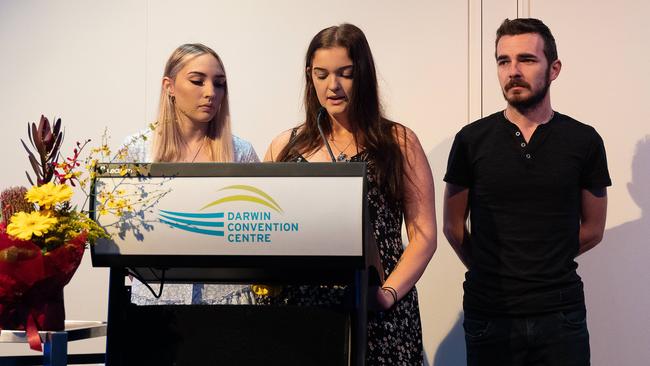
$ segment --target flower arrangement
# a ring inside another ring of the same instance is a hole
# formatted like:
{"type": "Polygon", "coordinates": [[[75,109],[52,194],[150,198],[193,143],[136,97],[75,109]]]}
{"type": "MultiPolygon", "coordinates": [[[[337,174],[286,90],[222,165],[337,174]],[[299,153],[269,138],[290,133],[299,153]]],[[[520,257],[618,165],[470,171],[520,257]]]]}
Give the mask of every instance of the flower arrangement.
{"type": "MultiPolygon", "coordinates": [[[[107,232],[89,218],[87,212],[81,211],[72,206],[73,187],[84,186],[88,181],[79,170],[81,165],[80,154],[89,140],[82,144],[78,142],[73,155],[59,164],[59,151],[63,138],[60,118],[53,125],[42,115],[39,124],[31,123],[28,127],[29,140],[34,151],[21,139],[34,173],[34,179],[26,172],[31,188],[15,187],[4,190],[0,195],[0,202],[2,209],[2,220],[0,224],[0,329],[26,329],[31,349],[42,350],[38,330],[62,330],[64,325],[63,287],[69,282],[80,263],[87,244],[92,244],[99,238],[108,238],[107,232]]],[[[86,168],[92,168],[92,160],[86,168]]]]}

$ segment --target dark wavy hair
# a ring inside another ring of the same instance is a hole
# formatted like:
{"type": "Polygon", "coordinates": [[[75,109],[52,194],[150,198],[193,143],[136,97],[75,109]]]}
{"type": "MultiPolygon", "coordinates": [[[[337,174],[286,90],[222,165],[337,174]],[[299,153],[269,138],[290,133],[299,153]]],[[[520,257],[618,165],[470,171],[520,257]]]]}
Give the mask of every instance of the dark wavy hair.
{"type": "MultiPolygon", "coordinates": [[[[376,71],[371,51],[364,33],[357,26],[345,23],[338,26],[333,26],[322,30],[316,34],[310,43],[305,58],[305,89],[304,102],[306,114],[305,121],[299,128],[297,134],[279,153],[277,161],[287,161],[295,159],[301,155],[313,152],[321,148],[323,144],[317,125],[317,114],[321,106],[315,90],[311,74],[312,61],[317,50],[325,48],[344,47],[353,63],[352,74],[353,83],[347,113],[352,125],[355,141],[361,140],[369,157],[373,160],[376,168],[376,178],[379,186],[389,198],[400,203],[403,199],[402,180],[405,174],[404,160],[397,137],[401,134],[406,143],[406,128],[402,125],[384,118],[379,98],[376,71]]],[[[331,123],[323,123],[322,127],[325,134],[330,134],[332,130],[331,123]]]]}

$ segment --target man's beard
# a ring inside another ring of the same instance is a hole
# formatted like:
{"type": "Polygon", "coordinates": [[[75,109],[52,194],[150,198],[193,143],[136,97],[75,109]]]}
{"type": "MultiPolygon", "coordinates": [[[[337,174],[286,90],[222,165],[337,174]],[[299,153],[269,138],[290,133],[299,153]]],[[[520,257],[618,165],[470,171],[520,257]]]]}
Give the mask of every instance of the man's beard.
{"type": "Polygon", "coordinates": [[[507,96],[507,91],[516,86],[522,87],[532,91],[530,84],[522,80],[514,79],[504,86],[503,95],[509,105],[522,112],[531,110],[538,106],[547,95],[550,87],[550,79],[548,71],[546,74],[544,87],[525,98],[521,98],[519,95],[509,98],[507,96]]]}

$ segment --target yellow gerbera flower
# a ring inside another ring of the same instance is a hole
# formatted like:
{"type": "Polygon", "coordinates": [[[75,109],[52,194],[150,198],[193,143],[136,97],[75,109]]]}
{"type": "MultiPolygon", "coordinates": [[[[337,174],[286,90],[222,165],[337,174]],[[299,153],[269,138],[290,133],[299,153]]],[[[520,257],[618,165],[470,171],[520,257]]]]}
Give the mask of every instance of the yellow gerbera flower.
{"type": "Polygon", "coordinates": [[[19,212],[14,214],[10,219],[10,223],[7,227],[6,232],[12,236],[22,240],[30,240],[34,234],[36,236],[41,236],[49,230],[53,225],[57,223],[57,219],[48,215],[44,215],[37,211],[29,213],[19,212]]]}
{"type": "Polygon", "coordinates": [[[41,208],[48,209],[55,204],[71,200],[73,192],[70,186],[62,184],[56,185],[51,182],[38,187],[39,186],[34,186],[27,192],[25,197],[29,202],[38,204],[41,208]]]}

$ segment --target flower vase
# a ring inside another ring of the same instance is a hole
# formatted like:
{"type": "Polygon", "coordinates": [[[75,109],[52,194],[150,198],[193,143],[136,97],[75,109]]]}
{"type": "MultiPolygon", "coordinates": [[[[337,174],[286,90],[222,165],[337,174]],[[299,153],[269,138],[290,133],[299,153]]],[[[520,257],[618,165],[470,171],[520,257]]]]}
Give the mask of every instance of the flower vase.
{"type": "Polygon", "coordinates": [[[55,281],[49,281],[46,279],[39,282],[32,287],[26,297],[25,305],[27,305],[29,310],[28,317],[33,317],[33,319],[28,319],[28,323],[32,320],[39,331],[59,331],[64,330],[65,317],[64,296],[63,286],[55,281]]]}
{"type": "Polygon", "coordinates": [[[37,331],[57,331],[64,330],[65,314],[63,289],[69,282],[80,264],[85,248],[86,234],[82,233],[61,246],[44,254],[30,242],[18,241],[4,242],[6,247],[12,246],[24,252],[35,253],[29,255],[24,259],[0,262],[0,300],[0,329],[26,330],[30,349],[42,351],[41,341],[37,331]]]}

